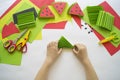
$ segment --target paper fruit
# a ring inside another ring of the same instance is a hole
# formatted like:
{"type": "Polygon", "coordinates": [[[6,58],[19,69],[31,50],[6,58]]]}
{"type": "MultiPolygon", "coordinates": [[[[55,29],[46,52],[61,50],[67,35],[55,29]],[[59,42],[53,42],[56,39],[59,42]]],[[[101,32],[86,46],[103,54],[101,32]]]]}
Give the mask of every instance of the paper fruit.
{"type": "Polygon", "coordinates": [[[79,5],[77,4],[79,3],[75,3],[70,7],[69,12],[69,14],[73,15],[82,16],[83,16],[83,13],[79,5]]]}
{"type": "Polygon", "coordinates": [[[53,6],[58,13],[60,16],[64,10],[67,3],[65,2],[56,2],[52,4],[54,5],[53,6]]]}
{"type": "Polygon", "coordinates": [[[47,6],[43,8],[42,8],[39,14],[39,17],[42,18],[54,18],[55,17],[51,10],[50,10],[48,6],[47,6]]]}
{"type": "Polygon", "coordinates": [[[58,44],[58,48],[73,48],[72,44],[64,37],[62,36],[59,41],[58,44]]]}

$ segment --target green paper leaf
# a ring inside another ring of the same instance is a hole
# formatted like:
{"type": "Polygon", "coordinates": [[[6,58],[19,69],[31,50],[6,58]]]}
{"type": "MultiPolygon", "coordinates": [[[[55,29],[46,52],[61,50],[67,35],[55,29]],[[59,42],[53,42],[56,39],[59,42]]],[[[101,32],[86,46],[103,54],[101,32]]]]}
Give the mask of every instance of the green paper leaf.
{"type": "Polygon", "coordinates": [[[59,41],[58,44],[58,48],[73,48],[72,44],[64,37],[62,36],[59,41]]]}

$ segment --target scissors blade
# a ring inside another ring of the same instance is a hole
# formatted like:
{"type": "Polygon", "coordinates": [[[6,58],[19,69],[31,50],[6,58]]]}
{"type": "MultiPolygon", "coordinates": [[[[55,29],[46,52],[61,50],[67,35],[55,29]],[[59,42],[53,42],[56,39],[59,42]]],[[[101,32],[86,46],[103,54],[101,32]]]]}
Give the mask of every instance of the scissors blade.
{"type": "Polygon", "coordinates": [[[14,42],[15,43],[25,34],[28,30],[29,29],[25,29],[24,31],[20,33],[20,34],[14,42]]]}

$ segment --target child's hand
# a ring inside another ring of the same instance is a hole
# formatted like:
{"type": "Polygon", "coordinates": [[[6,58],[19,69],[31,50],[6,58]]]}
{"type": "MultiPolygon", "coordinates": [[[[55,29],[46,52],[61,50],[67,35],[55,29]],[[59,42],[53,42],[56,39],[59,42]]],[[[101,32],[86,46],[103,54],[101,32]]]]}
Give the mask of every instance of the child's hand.
{"type": "Polygon", "coordinates": [[[48,44],[47,49],[47,61],[51,64],[55,62],[56,60],[60,55],[62,51],[62,47],[60,50],[58,47],[58,43],[56,42],[52,42],[48,44]]]}
{"type": "Polygon", "coordinates": [[[84,61],[88,60],[87,51],[87,49],[85,45],[81,44],[75,44],[73,50],[74,55],[75,54],[79,61],[80,60],[83,64],[84,62],[84,61]]]}

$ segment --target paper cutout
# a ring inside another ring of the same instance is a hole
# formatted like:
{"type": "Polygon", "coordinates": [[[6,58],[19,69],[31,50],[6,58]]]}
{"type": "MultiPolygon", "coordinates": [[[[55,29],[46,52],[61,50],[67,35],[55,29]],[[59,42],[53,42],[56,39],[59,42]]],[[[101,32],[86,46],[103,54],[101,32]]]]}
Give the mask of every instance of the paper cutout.
{"type": "Polygon", "coordinates": [[[99,5],[102,6],[105,11],[111,13],[113,16],[114,14],[114,24],[119,30],[120,28],[120,20],[119,16],[113,9],[105,0],[104,2],[99,5]]]}
{"type": "Polygon", "coordinates": [[[11,35],[15,33],[19,33],[19,30],[18,30],[13,22],[12,21],[9,25],[5,25],[2,30],[2,38],[4,38],[11,35]]]}
{"type": "Polygon", "coordinates": [[[0,63],[10,64],[15,65],[20,65],[21,63],[22,56],[21,52],[15,51],[15,53],[13,54],[9,54],[9,52],[3,47],[3,43],[1,41],[0,44],[0,50],[1,48],[0,53],[0,63]]]}
{"type": "Polygon", "coordinates": [[[68,10],[69,8],[68,4],[67,4],[62,14],[63,15],[58,15],[60,14],[56,13],[56,11],[53,6],[49,6],[49,7],[54,14],[55,16],[55,18],[53,18],[49,19],[49,22],[47,23],[56,23],[64,21],[68,21],[71,20],[71,16],[68,14],[68,10]]]}
{"type": "Polygon", "coordinates": [[[83,16],[83,13],[78,3],[73,3],[75,4],[72,4],[71,8],[70,6],[69,14],[79,16],[83,16]]]}
{"type": "Polygon", "coordinates": [[[59,41],[58,44],[58,48],[73,48],[72,44],[64,37],[62,36],[59,41]]]}
{"type": "Polygon", "coordinates": [[[36,11],[35,8],[32,7],[32,8],[27,9],[16,13],[14,14],[13,15],[13,19],[15,24],[19,23],[18,22],[17,19],[17,15],[28,12],[34,12],[35,19],[35,21],[37,16],[38,16],[36,11]]]}
{"type": "Polygon", "coordinates": [[[56,2],[52,4],[54,5],[53,6],[58,13],[60,16],[64,10],[67,3],[65,2],[56,2]]]}
{"type": "Polygon", "coordinates": [[[64,22],[53,23],[49,23],[45,25],[44,29],[64,29],[67,22],[68,21],[62,21],[64,22]]]}
{"type": "Polygon", "coordinates": [[[46,5],[50,5],[53,1],[54,3],[54,0],[29,0],[38,7],[40,8],[46,5]]]}
{"type": "Polygon", "coordinates": [[[88,15],[89,22],[92,24],[96,24],[97,19],[98,17],[99,11],[103,10],[104,9],[100,6],[87,6],[86,9],[86,11],[88,15]]]}
{"type": "Polygon", "coordinates": [[[18,25],[19,29],[22,29],[20,30],[28,28],[35,27],[35,19],[34,12],[25,12],[27,13],[18,14],[17,17],[18,25]]]}
{"type": "Polygon", "coordinates": [[[73,18],[80,28],[81,30],[81,18],[80,18],[77,16],[72,15],[73,18]]]}
{"type": "MultiPolygon", "coordinates": [[[[104,37],[106,38],[106,37],[110,36],[110,31],[104,29],[99,27],[99,26],[91,24],[89,20],[87,9],[87,7],[84,11],[84,15],[85,14],[83,18],[86,22],[87,23],[93,28],[97,31],[104,37]]],[[[115,26],[113,26],[112,31],[114,31],[118,33],[119,35],[120,31],[120,30],[118,30],[115,26]]],[[[119,43],[115,43],[111,41],[112,44],[116,47],[118,47],[119,43]]]]}
{"type": "Polygon", "coordinates": [[[41,9],[39,14],[39,18],[54,18],[55,17],[51,10],[50,10],[48,6],[45,7],[41,9]]]}
{"type": "Polygon", "coordinates": [[[100,11],[97,19],[96,25],[100,27],[108,30],[111,31],[113,26],[114,20],[114,16],[113,16],[109,13],[104,11],[100,11]]]}
{"type": "Polygon", "coordinates": [[[5,12],[1,17],[0,15],[0,19],[2,19],[10,10],[18,4],[21,0],[16,0],[5,12]]]}

